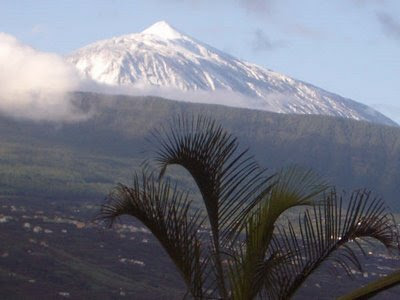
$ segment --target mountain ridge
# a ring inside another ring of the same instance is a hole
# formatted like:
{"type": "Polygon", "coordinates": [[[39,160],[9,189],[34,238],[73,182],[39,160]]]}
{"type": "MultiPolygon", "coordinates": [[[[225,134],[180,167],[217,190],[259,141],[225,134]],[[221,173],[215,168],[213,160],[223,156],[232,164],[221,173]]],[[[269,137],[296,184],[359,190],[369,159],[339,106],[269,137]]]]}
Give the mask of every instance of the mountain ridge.
{"type": "Polygon", "coordinates": [[[390,125],[397,124],[377,111],[365,105],[324,90],[315,86],[279,73],[236,58],[212,47],[178,31],[162,20],[154,24],[140,33],[129,34],[93,43],[78,50],[66,59],[75,65],[83,77],[113,87],[119,87],[131,89],[137,93],[155,94],[155,88],[159,89],[159,96],[172,91],[171,98],[192,102],[222,104],[222,105],[271,111],[281,113],[332,115],[359,120],[363,120],[390,125]]]}

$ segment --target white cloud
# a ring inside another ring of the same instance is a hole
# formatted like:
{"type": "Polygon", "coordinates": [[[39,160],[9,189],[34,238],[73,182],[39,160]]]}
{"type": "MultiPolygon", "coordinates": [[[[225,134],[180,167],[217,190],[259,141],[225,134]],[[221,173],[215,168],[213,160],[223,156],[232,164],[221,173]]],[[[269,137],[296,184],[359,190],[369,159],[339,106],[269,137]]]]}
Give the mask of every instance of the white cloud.
{"type": "Polygon", "coordinates": [[[74,67],[55,54],[40,52],[19,42],[16,38],[10,35],[0,32],[0,112],[14,117],[31,119],[36,120],[59,121],[75,121],[85,117],[71,102],[68,92],[79,89],[80,81],[78,74],[74,67]]]}
{"type": "Polygon", "coordinates": [[[284,113],[286,111],[280,107],[285,105],[290,102],[289,98],[292,96],[281,93],[263,91],[265,98],[254,97],[248,96],[232,90],[218,89],[213,91],[205,90],[189,90],[185,91],[175,88],[149,85],[139,81],[132,85],[126,85],[116,86],[91,82],[91,84],[86,86],[85,90],[105,94],[116,94],[132,96],[154,96],[177,101],[196,103],[222,105],[232,107],[254,109],[271,111],[284,113]]]}

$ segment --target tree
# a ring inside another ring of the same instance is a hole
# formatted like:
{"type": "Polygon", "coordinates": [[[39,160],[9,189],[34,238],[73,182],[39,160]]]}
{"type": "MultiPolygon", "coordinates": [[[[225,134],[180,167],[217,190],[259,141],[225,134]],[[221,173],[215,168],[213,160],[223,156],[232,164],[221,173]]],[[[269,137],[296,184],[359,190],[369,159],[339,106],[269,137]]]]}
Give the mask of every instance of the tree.
{"type": "Polygon", "coordinates": [[[351,267],[362,268],[354,249],[349,245],[351,241],[361,249],[365,248],[360,239],[371,238],[380,242],[389,248],[397,248],[397,232],[395,223],[381,200],[373,197],[370,192],[363,190],[357,191],[348,196],[337,193],[312,172],[292,167],[271,175],[259,166],[246,150],[240,150],[237,140],[213,120],[201,117],[177,117],[168,125],[154,132],[152,140],[156,142],[154,161],[157,167],[157,173],[146,169],[135,175],[132,186],[120,184],[111,192],[106,203],[102,206],[100,217],[110,226],[122,215],[130,215],[141,221],[156,237],[174,263],[186,284],[189,294],[196,299],[242,299],[267,298],[278,299],[287,298],[294,294],[310,274],[325,261],[330,260],[350,274],[351,267]],[[205,209],[194,206],[189,193],[183,191],[165,175],[167,166],[178,165],[187,170],[193,178],[201,194],[205,209]],[[298,222],[282,222],[281,217],[288,209],[300,206],[309,207],[298,213],[298,222]]]}

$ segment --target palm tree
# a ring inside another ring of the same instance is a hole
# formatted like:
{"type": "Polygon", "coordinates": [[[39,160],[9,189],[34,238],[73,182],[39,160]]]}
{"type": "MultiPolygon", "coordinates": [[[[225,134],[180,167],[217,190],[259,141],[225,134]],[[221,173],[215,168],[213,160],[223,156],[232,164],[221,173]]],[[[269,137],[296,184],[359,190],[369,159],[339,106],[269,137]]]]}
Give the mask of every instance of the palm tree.
{"type": "Polygon", "coordinates": [[[349,241],[363,249],[365,244],[358,242],[366,238],[373,238],[389,248],[397,248],[397,233],[395,223],[381,200],[373,197],[370,192],[363,190],[357,191],[348,196],[340,194],[330,188],[312,172],[290,167],[272,175],[258,165],[247,150],[240,150],[237,140],[212,119],[201,117],[177,117],[168,125],[154,132],[152,140],[156,142],[154,161],[159,171],[151,172],[146,169],[135,175],[132,187],[120,184],[110,193],[108,200],[101,208],[100,218],[110,226],[122,215],[130,215],[141,221],[154,235],[166,251],[181,275],[191,296],[196,299],[250,299],[261,298],[284,299],[294,294],[310,274],[324,262],[330,260],[350,274],[350,267],[362,268],[356,254],[349,241]],[[205,209],[201,209],[190,200],[190,194],[183,191],[165,175],[167,166],[178,165],[187,170],[193,178],[201,194],[205,209]],[[308,206],[298,213],[298,222],[282,221],[282,216],[288,209],[300,206],[308,206]]]}

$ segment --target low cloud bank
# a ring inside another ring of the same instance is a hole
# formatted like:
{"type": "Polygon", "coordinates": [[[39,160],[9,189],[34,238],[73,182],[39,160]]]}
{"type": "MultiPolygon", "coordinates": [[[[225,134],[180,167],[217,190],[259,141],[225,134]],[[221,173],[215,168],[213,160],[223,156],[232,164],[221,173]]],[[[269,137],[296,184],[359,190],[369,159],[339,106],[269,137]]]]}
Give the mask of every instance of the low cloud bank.
{"type": "MultiPolygon", "coordinates": [[[[175,88],[158,86],[154,86],[146,84],[138,83],[131,85],[126,85],[116,86],[91,82],[87,81],[82,87],[83,91],[95,92],[103,94],[107,94],[135,96],[154,96],[179,101],[195,103],[212,104],[223,105],[232,107],[256,109],[277,111],[276,107],[268,107],[268,105],[263,98],[247,96],[235,91],[221,89],[212,91],[202,90],[192,90],[186,91],[175,88]]],[[[268,99],[277,97],[278,93],[270,93],[268,99]]],[[[280,99],[287,96],[279,93],[280,99]]]]}
{"type": "Polygon", "coordinates": [[[87,116],[72,104],[69,92],[80,89],[81,82],[78,74],[74,66],[70,65],[61,57],[55,54],[41,52],[21,43],[13,36],[0,32],[0,113],[19,118],[50,121],[75,121],[83,119],[87,116]]]}

